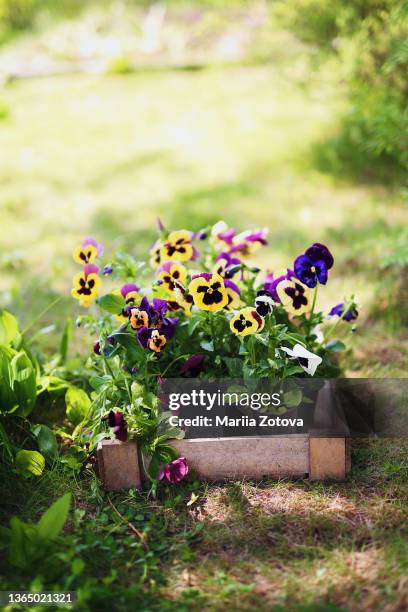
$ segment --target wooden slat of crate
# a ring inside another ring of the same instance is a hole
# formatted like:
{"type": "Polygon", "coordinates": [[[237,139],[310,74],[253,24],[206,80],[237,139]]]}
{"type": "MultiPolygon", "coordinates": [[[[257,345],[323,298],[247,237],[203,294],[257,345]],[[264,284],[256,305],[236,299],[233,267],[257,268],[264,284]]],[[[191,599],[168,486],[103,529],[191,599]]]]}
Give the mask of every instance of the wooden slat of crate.
{"type": "Polygon", "coordinates": [[[129,488],[140,488],[142,484],[137,445],[132,442],[121,442],[117,440],[104,440],[98,444],[97,455],[99,472],[103,485],[106,490],[117,490],[129,488]]]}
{"type": "MultiPolygon", "coordinates": [[[[191,469],[195,471],[200,478],[213,481],[240,478],[260,479],[268,476],[277,478],[309,476],[313,480],[343,480],[350,469],[350,446],[348,438],[336,438],[312,437],[304,435],[293,435],[289,436],[272,436],[173,440],[172,445],[177,449],[179,456],[185,456],[191,469]]],[[[122,443],[116,440],[103,440],[98,447],[98,461],[101,479],[107,491],[133,487],[140,488],[142,479],[136,442],[122,443]]]]}
{"type": "Polygon", "coordinates": [[[278,477],[303,476],[309,472],[309,446],[308,437],[303,435],[294,435],[290,436],[272,436],[176,440],[171,443],[178,451],[180,455],[186,457],[190,466],[201,478],[209,480],[217,480],[237,478],[261,478],[267,476],[278,477]]]}
{"type": "Polygon", "coordinates": [[[311,480],[344,480],[350,468],[350,447],[348,439],[344,438],[316,437],[310,437],[310,465],[309,476],[311,480]]]}

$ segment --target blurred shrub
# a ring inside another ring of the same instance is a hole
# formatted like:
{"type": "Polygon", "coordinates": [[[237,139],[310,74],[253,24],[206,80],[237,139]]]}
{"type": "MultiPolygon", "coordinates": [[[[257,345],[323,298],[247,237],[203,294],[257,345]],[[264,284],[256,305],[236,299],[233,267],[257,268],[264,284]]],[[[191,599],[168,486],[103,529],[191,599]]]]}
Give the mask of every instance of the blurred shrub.
{"type": "Polygon", "coordinates": [[[27,28],[31,25],[35,12],[39,5],[38,0],[0,0],[0,22],[2,30],[19,30],[27,28]]]}
{"type": "Polygon", "coordinates": [[[332,165],[347,163],[357,171],[376,170],[372,165],[373,160],[380,162],[383,174],[394,176],[408,170],[408,84],[406,76],[408,72],[408,0],[335,0],[328,2],[321,0],[290,0],[278,6],[278,11],[286,24],[304,41],[315,44],[325,52],[336,53],[345,66],[349,81],[350,107],[342,121],[340,134],[329,142],[331,151],[325,155],[325,161],[332,165]]]}

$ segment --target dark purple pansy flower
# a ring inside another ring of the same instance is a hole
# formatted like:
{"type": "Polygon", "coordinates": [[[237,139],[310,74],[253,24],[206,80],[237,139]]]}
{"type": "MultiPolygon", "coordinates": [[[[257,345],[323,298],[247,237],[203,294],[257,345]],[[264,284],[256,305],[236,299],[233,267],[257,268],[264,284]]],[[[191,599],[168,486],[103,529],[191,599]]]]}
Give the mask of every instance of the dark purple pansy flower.
{"type": "Polygon", "coordinates": [[[101,355],[101,351],[100,342],[98,341],[96,341],[93,346],[93,350],[96,355],[101,355]]]}
{"type": "Polygon", "coordinates": [[[275,278],[272,273],[268,274],[265,280],[264,287],[264,291],[273,298],[272,299],[277,303],[282,303],[277,292],[277,285],[284,280],[289,280],[295,276],[294,271],[288,268],[286,274],[282,275],[275,278]]]}
{"type": "Polygon", "coordinates": [[[119,412],[110,411],[108,417],[108,425],[112,428],[116,438],[123,442],[127,441],[128,437],[127,428],[123,413],[118,411],[119,412]]]}
{"type": "Polygon", "coordinates": [[[310,288],[314,288],[318,282],[323,285],[326,284],[328,276],[328,270],[332,268],[334,261],[333,257],[327,247],[319,243],[314,243],[305,253],[297,258],[294,263],[294,270],[298,279],[310,288]]]}
{"type": "Polygon", "coordinates": [[[196,354],[188,358],[182,365],[180,369],[180,375],[187,377],[196,377],[203,370],[204,364],[204,355],[200,354],[196,354]]]}
{"type": "Polygon", "coordinates": [[[173,484],[177,483],[183,480],[187,475],[189,470],[186,458],[184,457],[180,457],[163,467],[160,471],[158,476],[158,480],[163,480],[173,484]]]}
{"type": "Polygon", "coordinates": [[[112,266],[108,265],[105,265],[102,271],[102,274],[105,276],[111,275],[113,272],[113,270],[112,266]]]}
{"type": "Polygon", "coordinates": [[[328,316],[336,316],[340,317],[344,320],[349,322],[358,318],[358,311],[355,304],[352,304],[347,310],[347,312],[345,312],[346,307],[344,303],[339,303],[331,309],[328,316]],[[344,311],[346,314],[343,315],[344,311]]]}

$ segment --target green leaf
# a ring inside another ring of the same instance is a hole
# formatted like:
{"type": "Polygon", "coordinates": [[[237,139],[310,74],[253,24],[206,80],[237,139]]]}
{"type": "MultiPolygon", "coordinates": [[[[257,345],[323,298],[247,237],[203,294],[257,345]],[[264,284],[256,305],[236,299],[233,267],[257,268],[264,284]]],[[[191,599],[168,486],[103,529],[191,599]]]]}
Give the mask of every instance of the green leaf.
{"type": "Polygon", "coordinates": [[[39,449],[41,453],[50,458],[54,457],[57,453],[58,447],[55,435],[54,433],[47,425],[38,424],[32,427],[32,431],[34,435],[37,439],[39,449]]]}
{"type": "Polygon", "coordinates": [[[10,520],[10,537],[9,560],[10,564],[16,567],[23,568],[27,565],[27,556],[26,552],[27,544],[26,524],[20,520],[17,516],[13,516],[10,520]]]}
{"type": "Polygon", "coordinates": [[[18,323],[16,318],[9,312],[4,310],[5,311],[0,312],[0,344],[7,345],[11,344],[19,332],[18,323]]]}
{"type": "Polygon", "coordinates": [[[209,352],[213,352],[214,350],[214,346],[213,341],[201,341],[200,344],[201,348],[209,352]]]}
{"type": "Polygon", "coordinates": [[[86,392],[83,390],[74,386],[70,386],[67,391],[65,396],[66,406],[66,414],[69,421],[75,425],[79,424],[85,417],[91,404],[91,401],[86,392]]]}
{"type": "Polygon", "coordinates": [[[51,540],[56,538],[62,530],[67,519],[71,500],[71,493],[66,493],[51,505],[42,516],[37,525],[37,532],[40,537],[45,540],[51,540]]]}
{"type": "Polygon", "coordinates": [[[21,416],[27,416],[33,410],[37,395],[37,389],[36,370],[31,360],[25,351],[21,351],[14,356],[10,364],[12,377],[11,382],[13,390],[16,396],[19,407],[17,413],[21,416]]]}
{"type": "Polygon", "coordinates": [[[325,348],[334,352],[341,352],[345,350],[346,350],[346,346],[342,341],[338,340],[333,340],[328,343],[325,348]]]}
{"type": "Polygon", "coordinates": [[[12,386],[12,375],[11,362],[16,353],[14,349],[4,346],[0,346],[0,413],[9,413],[16,409],[18,405],[18,401],[12,386]]]}
{"type": "Polygon", "coordinates": [[[115,314],[119,314],[124,307],[126,306],[126,302],[122,296],[112,293],[103,296],[98,299],[97,302],[102,309],[110,313],[115,314]]]}
{"type": "Polygon", "coordinates": [[[20,450],[16,455],[15,461],[15,465],[17,470],[21,475],[26,475],[28,472],[36,476],[40,476],[44,470],[45,464],[45,460],[42,454],[37,451],[25,450],[20,450]]]}
{"type": "Polygon", "coordinates": [[[77,576],[81,574],[85,568],[85,564],[83,560],[79,558],[74,558],[71,564],[71,573],[75,576],[77,576]]]}
{"type": "Polygon", "coordinates": [[[289,408],[293,408],[298,406],[301,403],[302,399],[302,391],[298,388],[294,388],[283,394],[284,405],[289,408]]]}

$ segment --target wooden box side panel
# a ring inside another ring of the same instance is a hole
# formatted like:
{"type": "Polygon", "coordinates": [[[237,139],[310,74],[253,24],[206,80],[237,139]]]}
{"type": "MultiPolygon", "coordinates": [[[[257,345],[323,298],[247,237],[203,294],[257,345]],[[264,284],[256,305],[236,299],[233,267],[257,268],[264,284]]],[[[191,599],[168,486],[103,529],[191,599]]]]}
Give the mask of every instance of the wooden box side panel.
{"type": "Polygon", "coordinates": [[[202,478],[208,480],[217,480],[239,478],[260,478],[268,476],[277,477],[303,476],[309,472],[309,444],[307,436],[292,436],[288,437],[280,436],[254,437],[177,440],[172,441],[172,445],[176,448],[180,456],[185,456],[191,468],[202,478]]]}
{"type": "Polygon", "coordinates": [[[349,443],[343,438],[334,438],[310,437],[309,445],[310,449],[310,467],[309,474],[311,480],[344,480],[349,469],[350,463],[349,459],[350,451],[349,443]]]}
{"type": "Polygon", "coordinates": [[[129,488],[141,488],[141,476],[139,462],[137,445],[133,442],[121,442],[117,440],[104,440],[98,444],[97,453],[98,463],[100,475],[103,485],[106,490],[117,490],[129,488]]]}

